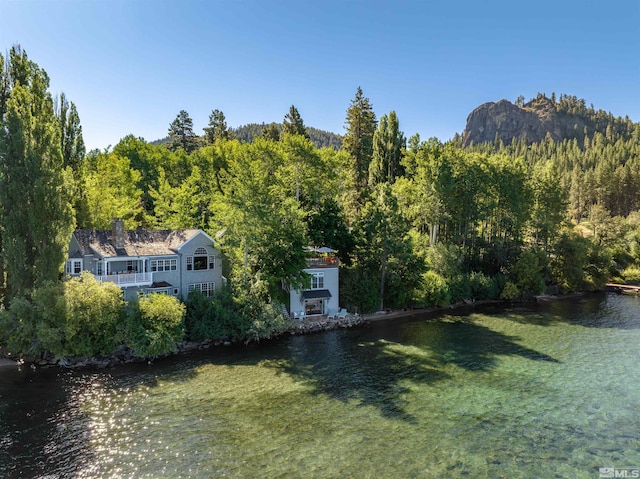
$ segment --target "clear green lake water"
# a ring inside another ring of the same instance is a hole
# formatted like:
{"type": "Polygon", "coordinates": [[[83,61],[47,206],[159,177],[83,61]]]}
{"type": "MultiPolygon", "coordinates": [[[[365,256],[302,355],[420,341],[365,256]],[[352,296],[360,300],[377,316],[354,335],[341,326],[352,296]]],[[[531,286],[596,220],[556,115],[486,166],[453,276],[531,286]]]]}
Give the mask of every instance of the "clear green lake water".
{"type": "Polygon", "coordinates": [[[121,478],[221,478],[407,478],[442,477],[499,478],[599,477],[599,467],[640,468],[640,298],[627,296],[591,295],[534,306],[496,307],[379,321],[358,329],[289,337],[253,346],[218,349],[132,366],[123,366],[101,372],[0,368],[0,478],[121,478]]]}

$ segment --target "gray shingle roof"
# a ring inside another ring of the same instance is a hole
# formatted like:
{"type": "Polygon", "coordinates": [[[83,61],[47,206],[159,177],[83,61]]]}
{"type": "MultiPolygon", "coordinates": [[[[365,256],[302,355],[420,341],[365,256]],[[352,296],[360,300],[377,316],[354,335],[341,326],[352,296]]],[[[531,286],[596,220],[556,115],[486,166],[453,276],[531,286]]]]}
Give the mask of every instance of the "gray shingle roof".
{"type": "Polygon", "coordinates": [[[142,230],[124,230],[124,248],[115,248],[113,243],[111,230],[77,230],[73,233],[84,255],[94,254],[103,257],[149,256],[162,255],[173,255],[180,246],[192,238],[201,231],[197,229],[179,230],[142,230]]]}

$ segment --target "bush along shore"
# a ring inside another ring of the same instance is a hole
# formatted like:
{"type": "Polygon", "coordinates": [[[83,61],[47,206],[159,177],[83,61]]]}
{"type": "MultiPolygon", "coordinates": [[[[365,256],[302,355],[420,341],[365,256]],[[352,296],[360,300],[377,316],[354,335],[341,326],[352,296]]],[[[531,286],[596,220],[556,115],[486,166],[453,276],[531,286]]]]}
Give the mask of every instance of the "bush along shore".
{"type": "MultiPolygon", "coordinates": [[[[260,342],[259,338],[225,336],[217,339],[208,339],[188,341],[183,341],[177,344],[175,350],[152,357],[144,357],[137,355],[133,349],[123,345],[119,346],[114,353],[108,355],[92,357],[72,356],[66,356],[58,358],[52,353],[48,351],[36,356],[24,356],[16,360],[13,356],[0,349],[0,357],[13,362],[18,365],[30,365],[34,367],[60,367],[72,369],[90,368],[95,369],[109,368],[125,364],[146,362],[150,364],[156,359],[189,353],[193,351],[226,347],[238,344],[246,345],[252,342],[260,342]]],[[[345,318],[330,318],[325,316],[309,317],[305,319],[292,319],[288,328],[274,334],[267,339],[275,339],[288,334],[293,335],[300,335],[316,333],[344,328],[350,328],[368,323],[369,318],[347,313],[345,318]]],[[[7,361],[5,365],[12,364],[7,361]]]]}
{"type": "MultiPolygon", "coordinates": [[[[61,367],[71,369],[104,369],[126,364],[146,362],[151,365],[154,360],[207,349],[229,347],[235,345],[246,345],[264,340],[276,339],[288,335],[303,335],[356,327],[375,321],[420,315],[438,314],[448,311],[467,308],[474,308],[492,304],[511,304],[514,300],[482,300],[478,301],[465,301],[444,306],[410,308],[381,311],[367,315],[349,314],[342,318],[322,316],[311,316],[304,319],[287,319],[276,328],[258,333],[254,330],[247,333],[195,340],[191,339],[177,342],[174,349],[160,354],[143,356],[130,347],[120,344],[112,354],[91,356],[66,356],[58,357],[48,350],[35,356],[23,355],[18,358],[0,347],[0,366],[7,367],[14,365],[22,366],[27,364],[34,368],[61,367]]],[[[583,291],[569,294],[543,295],[532,297],[527,300],[515,300],[516,302],[545,302],[573,298],[585,294],[583,291]]]]}

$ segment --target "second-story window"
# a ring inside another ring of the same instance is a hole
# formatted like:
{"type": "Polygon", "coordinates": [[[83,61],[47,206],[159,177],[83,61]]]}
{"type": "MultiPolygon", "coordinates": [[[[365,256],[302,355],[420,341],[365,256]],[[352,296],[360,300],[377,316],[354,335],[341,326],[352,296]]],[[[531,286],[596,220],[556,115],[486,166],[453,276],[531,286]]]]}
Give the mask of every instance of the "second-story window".
{"type": "Polygon", "coordinates": [[[215,269],[215,258],[213,255],[209,255],[205,247],[199,247],[194,251],[194,255],[186,257],[187,270],[200,270],[215,269]]]}
{"type": "Polygon", "coordinates": [[[315,273],[311,273],[311,289],[323,289],[324,287],[324,273],[322,272],[317,272],[315,273]]]}
{"type": "Polygon", "coordinates": [[[177,269],[177,259],[166,259],[164,260],[151,260],[151,272],[174,271],[177,269]]]}

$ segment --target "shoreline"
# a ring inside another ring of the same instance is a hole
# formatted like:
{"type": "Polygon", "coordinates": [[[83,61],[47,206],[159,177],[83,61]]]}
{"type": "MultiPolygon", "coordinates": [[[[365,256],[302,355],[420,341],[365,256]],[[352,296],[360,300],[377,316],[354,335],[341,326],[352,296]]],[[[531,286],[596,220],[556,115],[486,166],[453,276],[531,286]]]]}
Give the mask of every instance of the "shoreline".
{"type": "MultiPolygon", "coordinates": [[[[465,309],[473,310],[478,306],[494,305],[501,304],[505,305],[517,303],[524,304],[546,303],[579,297],[587,294],[587,291],[562,295],[539,295],[528,301],[494,300],[485,300],[469,302],[462,302],[440,307],[407,308],[399,310],[390,310],[362,315],[356,314],[347,314],[346,318],[336,319],[331,319],[327,317],[311,317],[300,320],[292,320],[293,326],[263,341],[279,339],[286,335],[309,335],[339,329],[348,329],[383,320],[421,316],[434,316],[438,314],[445,314],[450,311],[459,311],[465,309]]],[[[46,368],[58,367],[68,369],[100,369],[113,368],[121,365],[146,362],[151,365],[155,360],[182,355],[187,355],[193,351],[232,346],[242,344],[246,345],[259,343],[260,341],[226,337],[199,341],[185,341],[179,344],[177,351],[153,358],[141,358],[134,355],[132,351],[125,347],[120,347],[110,356],[87,358],[65,357],[56,359],[51,353],[40,358],[13,358],[0,355],[0,368],[19,367],[29,364],[33,367],[46,368]]]]}

